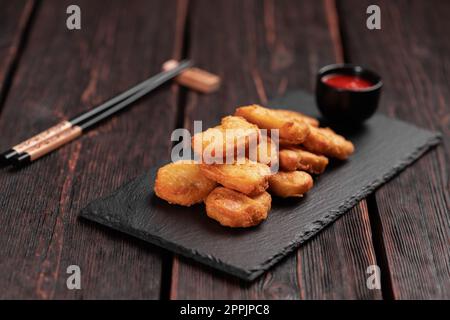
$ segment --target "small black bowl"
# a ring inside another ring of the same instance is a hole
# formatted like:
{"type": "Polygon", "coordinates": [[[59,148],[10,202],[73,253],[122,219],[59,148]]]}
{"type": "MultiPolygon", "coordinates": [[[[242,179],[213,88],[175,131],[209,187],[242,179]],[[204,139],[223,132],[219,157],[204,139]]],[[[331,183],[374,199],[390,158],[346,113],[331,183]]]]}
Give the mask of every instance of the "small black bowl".
{"type": "Polygon", "coordinates": [[[332,122],[348,124],[359,124],[373,115],[377,108],[383,84],[380,77],[375,73],[363,67],[349,64],[331,64],[320,69],[317,76],[316,93],[316,101],[319,109],[325,118],[332,122]],[[345,75],[356,76],[370,82],[372,85],[369,87],[357,89],[339,88],[323,82],[324,77],[331,75],[345,75]]]}

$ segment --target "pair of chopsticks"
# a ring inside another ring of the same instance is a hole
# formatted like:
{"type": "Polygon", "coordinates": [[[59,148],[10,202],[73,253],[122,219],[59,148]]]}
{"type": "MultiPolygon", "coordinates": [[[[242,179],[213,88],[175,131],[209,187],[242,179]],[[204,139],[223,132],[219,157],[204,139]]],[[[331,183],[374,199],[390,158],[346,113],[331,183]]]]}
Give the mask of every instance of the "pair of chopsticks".
{"type": "Polygon", "coordinates": [[[69,120],[65,120],[50,128],[24,141],[8,150],[0,155],[0,163],[7,165],[21,166],[36,160],[45,155],[55,150],[78,137],[87,130],[93,127],[97,124],[129,106],[134,102],[161,85],[177,76],[182,72],[192,66],[192,61],[184,60],[179,62],[176,66],[169,70],[164,71],[138,84],[124,92],[100,105],[69,120]]]}

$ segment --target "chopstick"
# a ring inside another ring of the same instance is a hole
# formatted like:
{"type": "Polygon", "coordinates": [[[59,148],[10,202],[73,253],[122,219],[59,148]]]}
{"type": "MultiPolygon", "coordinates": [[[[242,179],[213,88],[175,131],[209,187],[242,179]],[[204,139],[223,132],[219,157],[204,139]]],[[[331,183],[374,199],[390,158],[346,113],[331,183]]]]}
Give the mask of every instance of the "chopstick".
{"type": "Polygon", "coordinates": [[[47,154],[81,135],[84,131],[89,129],[98,123],[124,109],[137,100],[159,86],[180,74],[184,70],[192,66],[192,61],[184,60],[172,69],[160,73],[144,81],[93,109],[76,116],[69,120],[65,120],[29,139],[17,145],[0,155],[0,160],[5,164],[13,164],[17,166],[23,165],[31,162],[47,154]]]}

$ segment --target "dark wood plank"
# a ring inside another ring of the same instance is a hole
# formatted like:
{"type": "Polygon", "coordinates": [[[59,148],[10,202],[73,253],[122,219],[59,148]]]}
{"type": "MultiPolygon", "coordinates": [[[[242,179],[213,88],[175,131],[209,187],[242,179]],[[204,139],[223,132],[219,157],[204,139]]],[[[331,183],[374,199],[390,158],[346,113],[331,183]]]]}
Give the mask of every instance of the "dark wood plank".
{"type": "MultiPolygon", "coordinates": [[[[168,157],[171,144],[169,138],[176,121],[176,94],[167,86],[136,104],[132,109],[64,148],[18,172],[2,170],[0,176],[0,198],[2,234],[0,238],[1,273],[0,278],[1,298],[158,298],[161,290],[161,251],[116,233],[78,219],[79,210],[93,199],[108,193],[161,159],[168,157]],[[66,287],[66,267],[72,264],[80,265],[82,290],[69,291],[66,287]]],[[[125,9],[123,1],[109,1],[107,6],[102,2],[79,0],[78,4],[82,11],[82,30],[69,32],[65,27],[66,9],[71,1],[43,1],[0,119],[0,145],[4,148],[60,120],[97,104],[158,71],[165,60],[179,55],[184,2],[166,1],[128,1],[125,9]]]]}
{"type": "Polygon", "coordinates": [[[0,83],[0,102],[1,104],[8,89],[7,83],[11,77],[14,67],[17,62],[20,47],[27,27],[35,4],[33,0],[27,0],[13,1],[2,0],[0,3],[0,83]]]}
{"type": "Polygon", "coordinates": [[[450,299],[450,253],[449,249],[450,237],[449,230],[450,222],[448,165],[450,161],[450,90],[449,86],[450,40],[446,33],[450,28],[450,3],[446,1],[375,1],[381,8],[382,30],[370,31],[365,27],[365,8],[374,1],[350,1],[338,2],[350,61],[366,65],[378,71],[382,75],[385,86],[381,103],[381,111],[393,117],[409,121],[423,127],[441,131],[444,135],[443,144],[434,151],[428,154],[390,183],[377,191],[376,197],[381,227],[377,232],[386,250],[386,265],[384,269],[389,270],[393,297],[399,299],[450,299]]]}
{"type": "MultiPolygon", "coordinates": [[[[236,106],[256,102],[266,103],[269,99],[283,93],[288,89],[303,88],[313,89],[315,74],[319,67],[340,58],[339,45],[334,45],[329,25],[333,25],[333,3],[325,2],[269,1],[193,1],[190,17],[191,48],[189,54],[202,67],[220,75],[225,80],[219,93],[206,96],[189,93],[184,126],[192,127],[193,120],[203,120],[204,126],[214,125],[221,116],[231,113],[236,106]]],[[[379,291],[371,291],[366,288],[365,272],[368,265],[376,263],[371,240],[371,234],[366,204],[361,203],[319,235],[251,285],[223,275],[192,262],[176,257],[174,261],[171,295],[171,299],[202,298],[283,299],[365,298],[374,299],[382,297],[379,291]]]]}

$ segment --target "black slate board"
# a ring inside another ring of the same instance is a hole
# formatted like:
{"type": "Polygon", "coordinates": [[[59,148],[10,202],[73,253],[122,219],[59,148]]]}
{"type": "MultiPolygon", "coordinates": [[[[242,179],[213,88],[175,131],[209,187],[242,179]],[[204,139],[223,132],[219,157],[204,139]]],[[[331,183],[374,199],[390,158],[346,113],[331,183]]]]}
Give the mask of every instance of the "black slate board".
{"type": "MultiPolygon", "coordinates": [[[[421,156],[429,148],[439,143],[441,134],[424,130],[397,120],[390,119],[382,115],[376,115],[360,128],[343,134],[355,144],[356,152],[348,161],[331,163],[326,172],[315,180],[314,188],[302,199],[273,200],[272,209],[267,220],[257,227],[246,229],[232,229],[223,227],[213,220],[207,217],[203,205],[198,205],[187,208],[168,204],[153,195],[153,184],[156,168],[128,183],[107,197],[93,202],[81,212],[81,216],[129,234],[234,275],[245,280],[253,280],[298,246],[343,214],[374,190],[421,156]]],[[[269,106],[297,110],[318,117],[313,97],[305,92],[296,91],[272,102],[269,106]]]]}

